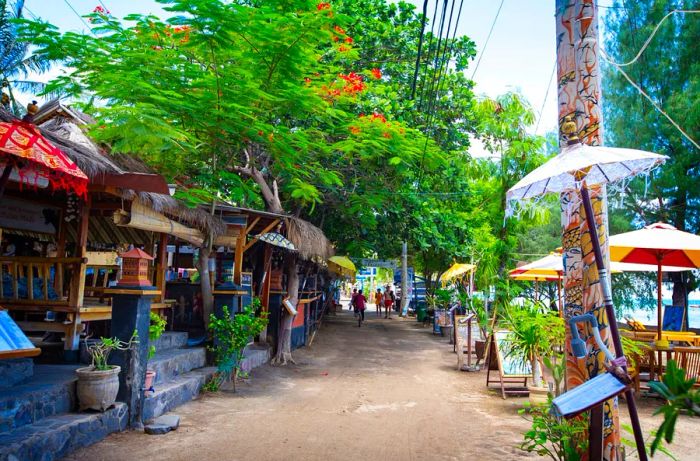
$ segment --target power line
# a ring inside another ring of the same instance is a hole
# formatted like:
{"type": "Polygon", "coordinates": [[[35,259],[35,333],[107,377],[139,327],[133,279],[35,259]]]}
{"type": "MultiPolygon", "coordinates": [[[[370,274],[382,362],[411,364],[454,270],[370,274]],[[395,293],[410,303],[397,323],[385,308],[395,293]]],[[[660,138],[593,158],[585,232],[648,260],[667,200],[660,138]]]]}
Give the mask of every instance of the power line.
{"type": "Polygon", "coordinates": [[[439,2],[439,0],[436,0],[433,16],[431,23],[431,27],[429,43],[428,50],[428,57],[426,61],[424,76],[421,83],[421,90],[419,98],[418,109],[422,107],[423,102],[423,98],[426,85],[427,79],[426,75],[430,72],[429,65],[430,61],[430,57],[433,49],[434,33],[435,24],[437,23],[437,17],[439,2]]]}
{"type": "Polygon", "coordinates": [[[470,79],[473,80],[482,59],[485,51],[490,39],[496,23],[500,14],[503,5],[505,0],[501,0],[500,4],[495,17],[493,21],[485,42],[478,59],[474,70],[470,79]]]}
{"type": "Polygon", "coordinates": [[[537,122],[534,134],[536,135],[543,115],[544,110],[548,97],[557,67],[556,59],[553,68],[546,91],[537,122]]]}
{"type": "Polygon", "coordinates": [[[614,62],[609,59],[605,60],[617,67],[624,67],[633,64],[638,60],[649,45],[659,29],[662,24],[671,16],[679,13],[683,14],[688,13],[686,14],[700,13],[700,10],[673,10],[666,15],[661,19],[638,52],[633,59],[625,63],[618,63],[614,62]]]}
{"type": "Polygon", "coordinates": [[[602,58],[618,70],[629,83],[653,105],[656,110],[666,117],[673,126],[690,142],[700,151],[700,145],[681,128],[679,124],[664,111],[637,83],[632,80],[629,76],[622,68],[622,66],[614,62],[608,58],[606,53],[600,48],[602,58]]]}
{"type": "Polygon", "coordinates": [[[64,0],[65,3],[88,29],[93,35],[95,35],[94,33],[88,24],[85,20],[76,10],[69,1],[70,0],[64,0]]]}
{"type": "Polygon", "coordinates": [[[420,67],[420,62],[422,51],[423,40],[424,40],[425,25],[427,17],[428,0],[424,0],[423,9],[423,16],[421,22],[421,29],[418,46],[417,55],[414,73],[411,92],[411,100],[414,100],[415,97],[417,81],[420,67]]]}

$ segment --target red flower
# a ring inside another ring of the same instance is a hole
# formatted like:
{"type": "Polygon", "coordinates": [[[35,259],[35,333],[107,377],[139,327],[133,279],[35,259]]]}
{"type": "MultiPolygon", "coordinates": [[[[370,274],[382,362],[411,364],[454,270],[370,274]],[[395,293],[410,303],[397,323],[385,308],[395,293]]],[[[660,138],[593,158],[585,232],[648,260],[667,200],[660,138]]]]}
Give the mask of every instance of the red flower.
{"type": "Polygon", "coordinates": [[[373,68],[371,71],[372,75],[377,79],[381,79],[382,75],[381,70],[378,68],[373,68]]]}
{"type": "Polygon", "coordinates": [[[93,12],[98,13],[104,14],[105,12],[104,8],[103,7],[98,5],[93,10],[93,12]]]}
{"type": "Polygon", "coordinates": [[[386,123],[387,121],[386,117],[380,113],[374,112],[372,115],[372,121],[376,120],[380,120],[381,122],[386,123]]]}
{"type": "Polygon", "coordinates": [[[340,53],[341,52],[345,52],[349,50],[351,48],[346,47],[345,45],[341,45],[339,48],[340,53]]]}
{"type": "Polygon", "coordinates": [[[350,37],[346,37],[345,40],[346,43],[351,44],[353,43],[353,39],[350,37]]]}
{"type": "Polygon", "coordinates": [[[383,132],[382,136],[386,138],[390,139],[391,137],[390,133],[386,132],[383,132]]]}
{"type": "Polygon", "coordinates": [[[345,35],[346,33],[346,31],[339,26],[337,25],[335,25],[334,28],[335,32],[339,33],[337,34],[345,35]]]}
{"type": "Polygon", "coordinates": [[[339,38],[338,36],[334,36],[333,39],[333,41],[337,42],[338,40],[339,42],[339,38]]]}
{"type": "Polygon", "coordinates": [[[350,128],[350,132],[353,134],[359,134],[360,132],[360,128],[355,126],[351,126],[350,128]]]}
{"type": "Polygon", "coordinates": [[[331,7],[330,3],[326,2],[322,2],[317,4],[317,9],[318,11],[327,10],[325,9],[330,10],[331,8],[331,7]]]}
{"type": "Polygon", "coordinates": [[[264,134],[262,130],[260,130],[257,132],[258,136],[261,136],[261,138],[264,134]]]}

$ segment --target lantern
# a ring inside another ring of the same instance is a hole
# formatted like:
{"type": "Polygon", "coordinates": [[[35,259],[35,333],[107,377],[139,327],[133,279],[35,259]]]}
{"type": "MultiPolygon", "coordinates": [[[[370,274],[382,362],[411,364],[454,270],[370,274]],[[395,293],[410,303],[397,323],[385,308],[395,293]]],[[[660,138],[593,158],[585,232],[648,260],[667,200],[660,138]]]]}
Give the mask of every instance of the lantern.
{"type": "Polygon", "coordinates": [[[152,286],[152,282],[148,280],[148,271],[149,261],[153,260],[154,258],[138,248],[135,248],[119,255],[122,259],[122,276],[118,283],[119,286],[152,286]]]}

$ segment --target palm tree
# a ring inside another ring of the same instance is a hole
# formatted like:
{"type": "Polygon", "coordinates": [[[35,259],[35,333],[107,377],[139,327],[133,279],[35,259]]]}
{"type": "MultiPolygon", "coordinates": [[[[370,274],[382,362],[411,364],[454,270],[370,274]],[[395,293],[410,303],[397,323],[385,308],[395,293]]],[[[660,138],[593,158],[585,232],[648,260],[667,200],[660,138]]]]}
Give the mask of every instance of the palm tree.
{"type": "Polygon", "coordinates": [[[0,84],[2,88],[2,97],[1,106],[17,114],[23,111],[22,106],[14,99],[13,90],[25,92],[41,92],[46,85],[36,81],[27,80],[30,74],[45,72],[50,67],[50,63],[47,59],[29,54],[29,43],[19,40],[18,33],[18,25],[13,21],[22,17],[24,6],[24,0],[0,0],[0,84]]]}

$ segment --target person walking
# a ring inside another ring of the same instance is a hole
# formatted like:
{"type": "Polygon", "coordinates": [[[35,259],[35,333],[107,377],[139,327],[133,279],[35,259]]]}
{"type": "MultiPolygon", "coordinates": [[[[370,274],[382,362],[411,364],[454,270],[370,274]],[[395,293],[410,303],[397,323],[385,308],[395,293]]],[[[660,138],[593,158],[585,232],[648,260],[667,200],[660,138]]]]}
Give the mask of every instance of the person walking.
{"type": "Polygon", "coordinates": [[[374,297],[374,300],[376,308],[376,316],[379,317],[381,316],[381,312],[383,303],[383,296],[380,288],[377,288],[377,290],[374,297]]]}
{"type": "Polygon", "coordinates": [[[357,294],[357,288],[353,288],[353,291],[351,297],[349,306],[349,310],[353,310],[355,307],[355,301],[357,294]]]}
{"type": "Polygon", "coordinates": [[[366,308],[366,304],[367,300],[363,294],[362,290],[360,290],[355,297],[355,311],[358,318],[358,327],[361,327],[361,325],[364,320],[364,313],[366,308]]]}
{"type": "Polygon", "coordinates": [[[390,290],[388,285],[385,287],[384,296],[385,318],[391,318],[391,311],[393,304],[394,300],[392,296],[393,296],[393,292],[390,290]]]}

